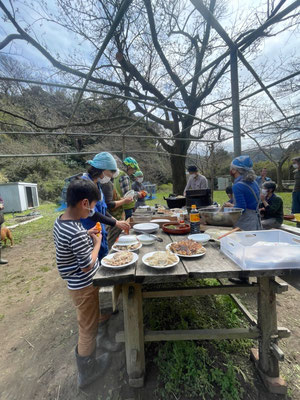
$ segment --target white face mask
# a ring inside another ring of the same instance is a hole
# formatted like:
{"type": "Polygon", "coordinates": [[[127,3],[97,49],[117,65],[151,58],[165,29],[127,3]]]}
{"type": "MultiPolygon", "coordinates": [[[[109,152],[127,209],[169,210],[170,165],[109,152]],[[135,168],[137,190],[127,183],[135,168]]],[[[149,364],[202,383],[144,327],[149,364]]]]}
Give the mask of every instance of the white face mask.
{"type": "Polygon", "coordinates": [[[95,208],[91,209],[91,208],[86,207],[87,210],[89,210],[89,214],[88,217],[92,217],[95,213],[95,208]]]}
{"type": "Polygon", "coordinates": [[[99,182],[102,184],[108,183],[111,179],[109,176],[104,175],[104,176],[103,178],[99,178],[99,182]]]}
{"type": "Polygon", "coordinates": [[[268,190],[266,189],[262,189],[262,191],[261,191],[263,195],[267,195],[268,194],[268,190]]]}
{"type": "Polygon", "coordinates": [[[292,164],[293,168],[298,169],[298,164],[296,163],[294,163],[292,164]]]}
{"type": "Polygon", "coordinates": [[[113,178],[117,178],[119,175],[120,171],[118,168],[116,171],[112,176],[113,178]]]}
{"type": "Polygon", "coordinates": [[[139,177],[141,178],[137,178],[137,182],[142,183],[143,181],[143,177],[139,177]]]}

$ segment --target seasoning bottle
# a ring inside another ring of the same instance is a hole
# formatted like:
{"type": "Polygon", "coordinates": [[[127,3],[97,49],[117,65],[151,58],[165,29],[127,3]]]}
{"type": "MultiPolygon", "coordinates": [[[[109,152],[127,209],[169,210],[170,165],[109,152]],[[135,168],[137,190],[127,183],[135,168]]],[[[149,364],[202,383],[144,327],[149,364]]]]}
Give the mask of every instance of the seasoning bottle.
{"type": "Polygon", "coordinates": [[[191,234],[193,234],[200,233],[200,216],[199,212],[196,207],[196,205],[192,205],[191,207],[190,216],[190,228],[191,234]]]}

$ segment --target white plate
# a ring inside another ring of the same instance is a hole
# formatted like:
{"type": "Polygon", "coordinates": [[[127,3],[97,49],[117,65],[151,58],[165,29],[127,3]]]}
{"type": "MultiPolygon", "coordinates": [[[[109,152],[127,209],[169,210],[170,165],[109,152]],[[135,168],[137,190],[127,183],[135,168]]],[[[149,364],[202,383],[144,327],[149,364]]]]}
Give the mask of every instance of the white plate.
{"type": "MultiPolygon", "coordinates": [[[[117,242],[112,246],[112,250],[117,251],[117,252],[124,251],[124,250],[119,249],[115,246],[123,246],[123,244],[121,244],[118,242],[117,242]]],[[[125,251],[127,251],[134,252],[138,250],[142,247],[142,242],[141,244],[140,242],[138,247],[134,249],[129,249],[125,251]]],[[[131,244],[127,244],[127,245],[136,244],[134,243],[129,243],[131,244]]]]}
{"type": "Polygon", "coordinates": [[[117,243],[121,245],[126,245],[133,244],[137,243],[137,239],[136,235],[122,235],[120,236],[119,237],[117,243]]]}
{"type": "Polygon", "coordinates": [[[169,243],[166,247],[166,249],[170,251],[172,253],[180,257],[189,258],[194,258],[204,256],[206,253],[206,249],[204,253],[192,255],[183,255],[178,253],[174,253],[170,248],[170,247],[172,243],[169,243]]]}
{"type": "Polygon", "coordinates": [[[103,266],[107,268],[114,269],[121,269],[126,267],[136,262],[137,261],[139,256],[136,253],[132,252],[133,256],[133,258],[131,262],[117,266],[113,266],[105,263],[105,259],[111,259],[116,253],[109,254],[108,256],[104,257],[101,261],[101,266],[103,266]]]}
{"type": "Polygon", "coordinates": [[[203,233],[205,234],[202,233],[198,234],[192,234],[188,236],[189,241],[190,240],[193,240],[199,243],[203,244],[207,243],[210,239],[211,238],[210,235],[203,233]]]}
{"type": "Polygon", "coordinates": [[[150,245],[154,243],[155,241],[155,239],[151,237],[146,234],[142,234],[142,235],[137,236],[137,239],[144,245],[150,245]]]}
{"type": "Polygon", "coordinates": [[[162,269],[170,268],[178,264],[180,260],[178,256],[177,255],[173,253],[177,258],[177,261],[173,263],[166,266],[153,266],[147,263],[147,258],[150,257],[156,253],[158,252],[156,251],[152,252],[151,252],[144,255],[142,259],[142,262],[146,265],[152,268],[159,269],[161,270],[162,269]]]}
{"type": "Polygon", "coordinates": [[[144,232],[151,233],[157,232],[158,228],[159,230],[159,225],[154,223],[141,223],[133,225],[133,229],[137,232],[144,233],[144,232]]]}
{"type": "Polygon", "coordinates": [[[154,219],[149,222],[151,223],[165,223],[172,222],[168,219],[154,219]]]}

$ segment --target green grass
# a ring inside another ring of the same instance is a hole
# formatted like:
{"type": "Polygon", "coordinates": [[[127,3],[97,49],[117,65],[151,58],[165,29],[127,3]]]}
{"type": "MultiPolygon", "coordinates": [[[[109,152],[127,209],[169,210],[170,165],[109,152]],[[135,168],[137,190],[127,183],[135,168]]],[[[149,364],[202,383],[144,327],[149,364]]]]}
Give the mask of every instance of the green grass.
{"type": "MultiPolygon", "coordinates": [[[[17,227],[12,230],[14,241],[17,244],[21,242],[23,237],[34,237],[41,237],[52,230],[54,222],[56,218],[60,213],[56,211],[57,205],[53,203],[46,202],[40,205],[35,211],[39,211],[43,217],[43,218],[17,227]]],[[[10,226],[19,223],[18,218],[13,218],[13,214],[5,214],[5,221],[4,225],[9,227],[10,226]]],[[[15,215],[26,215],[31,212],[27,210],[26,212],[15,214],[15,215]]]]}
{"type": "MultiPolygon", "coordinates": [[[[156,391],[157,399],[189,398],[231,400],[239,400],[242,396],[243,390],[242,386],[243,376],[239,367],[241,358],[246,360],[250,348],[254,343],[250,340],[223,340],[221,341],[193,341],[163,342],[147,344],[146,350],[148,359],[153,359],[159,373],[158,378],[159,382],[156,391]]],[[[146,328],[153,330],[200,329],[213,329],[246,326],[246,321],[229,296],[205,296],[192,298],[152,299],[144,301],[144,320],[146,328]]],[[[212,279],[206,280],[188,280],[177,285],[181,287],[200,285],[220,285],[217,281],[212,279]]]]}

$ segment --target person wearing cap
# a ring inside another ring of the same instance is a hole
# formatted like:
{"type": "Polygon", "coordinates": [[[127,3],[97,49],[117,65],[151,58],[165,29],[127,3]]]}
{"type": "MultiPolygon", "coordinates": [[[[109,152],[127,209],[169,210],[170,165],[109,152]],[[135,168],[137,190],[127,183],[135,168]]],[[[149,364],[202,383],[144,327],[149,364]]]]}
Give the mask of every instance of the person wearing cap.
{"type": "Polygon", "coordinates": [[[186,191],[189,190],[193,190],[208,189],[208,182],[205,176],[199,174],[197,166],[193,165],[187,167],[187,169],[190,176],[188,180],[187,184],[184,190],[184,196],[186,196],[186,191]]]}
{"type": "Polygon", "coordinates": [[[267,170],[266,168],[262,168],[262,169],[260,174],[261,175],[256,177],[256,182],[257,182],[259,187],[261,188],[264,183],[268,181],[271,181],[271,178],[267,177],[267,170]]]}
{"type": "Polygon", "coordinates": [[[134,191],[139,193],[140,195],[137,200],[135,204],[135,208],[137,208],[140,206],[144,206],[146,205],[145,200],[147,193],[145,190],[145,187],[142,182],[143,182],[143,175],[142,171],[136,171],[133,175],[135,179],[134,183],[132,184],[132,188],[134,191]]]}
{"type": "Polygon", "coordinates": [[[101,259],[108,254],[108,246],[106,225],[111,226],[116,226],[121,230],[127,230],[131,227],[127,222],[120,220],[116,220],[108,211],[104,196],[100,185],[109,182],[117,173],[118,168],[114,158],[109,152],[100,152],[91,160],[86,161],[90,166],[85,174],[81,178],[91,180],[96,185],[100,193],[100,199],[94,208],[90,210],[90,214],[88,218],[81,220],[83,227],[88,230],[92,228],[97,222],[101,222],[102,232],[102,240],[98,258],[101,259]]]}
{"type": "Polygon", "coordinates": [[[261,198],[260,211],[262,218],[262,225],[263,229],[270,229],[272,228],[279,229],[283,222],[283,202],[281,198],[274,193],[276,189],[276,183],[271,181],[267,181],[262,186],[260,198],[261,198]]]}
{"type": "Polygon", "coordinates": [[[292,194],[292,212],[293,214],[298,213],[300,213],[300,156],[296,157],[295,156],[292,160],[293,164],[292,165],[294,169],[294,175],[295,183],[294,188],[292,194]]]}
{"type": "MultiPolygon", "coordinates": [[[[132,157],[128,157],[123,160],[124,170],[120,172],[119,176],[114,180],[114,185],[116,190],[120,197],[124,197],[127,192],[131,190],[131,183],[130,179],[132,178],[134,173],[139,170],[139,166],[136,160],[132,157]]],[[[134,210],[135,204],[134,200],[129,203],[124,205],[125,217],[126,220],[132,216],[134,210]]],[[[138,198],[141,196],[137,194],[138,198]]]]}

